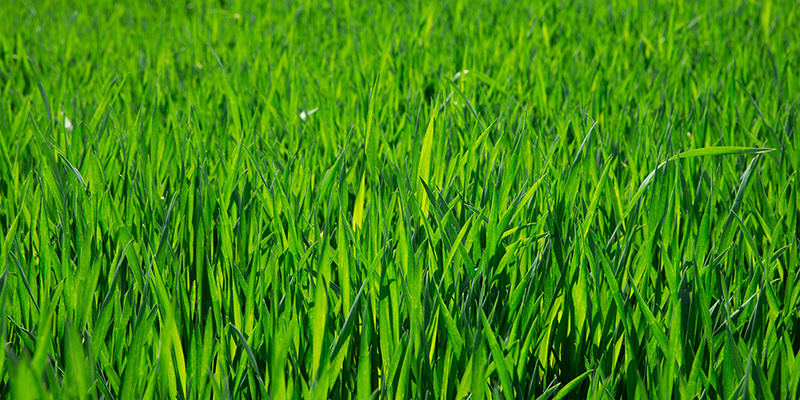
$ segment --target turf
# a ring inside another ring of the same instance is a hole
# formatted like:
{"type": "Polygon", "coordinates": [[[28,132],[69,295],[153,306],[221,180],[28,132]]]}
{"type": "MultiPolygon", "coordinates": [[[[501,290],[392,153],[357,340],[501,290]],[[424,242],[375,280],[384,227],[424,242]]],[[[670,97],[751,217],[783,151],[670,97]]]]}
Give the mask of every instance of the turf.
{"type": "Polygon", "coordinates": [[[300,398],[319,399],[541,399],[800,398],[800,228],[797,180],[800,163],[800,4],[792,1],[471,1],[427,2],[269,1],[175,2],[8,0],[0,2],[0,334],[0,398],[150,399],[300,398]]]}

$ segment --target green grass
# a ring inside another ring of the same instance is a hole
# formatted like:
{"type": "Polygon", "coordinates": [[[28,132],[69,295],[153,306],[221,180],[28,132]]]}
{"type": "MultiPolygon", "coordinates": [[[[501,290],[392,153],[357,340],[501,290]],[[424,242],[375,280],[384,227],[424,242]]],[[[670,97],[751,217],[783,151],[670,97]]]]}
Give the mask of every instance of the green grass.
{"type": "Polygon", "coordinates": [[[800,398],[800,281],[798,175],[800,163],[800,3],[790,1],[518,1],[389,2],[358,4],[342,1],[184,3],[8,0],[0,2],[0,334],[0,398],[151,399],[263,398],[452,399],[541,399],[800,398]]]}

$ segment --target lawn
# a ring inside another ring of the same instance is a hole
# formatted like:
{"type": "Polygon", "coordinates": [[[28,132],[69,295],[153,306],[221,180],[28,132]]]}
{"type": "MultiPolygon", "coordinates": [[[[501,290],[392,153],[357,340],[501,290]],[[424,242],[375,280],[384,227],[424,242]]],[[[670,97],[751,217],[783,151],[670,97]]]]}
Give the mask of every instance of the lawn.
{"type": "Polygon", "coordinates": [[[800,399],[800,189],[800,2],[769,0],[692,1],[634,0],[380,2],[235,0],[183,2],[86,0],[0,0],[0,246],[0,398],[25,399],[526,399],[800,399]]]}

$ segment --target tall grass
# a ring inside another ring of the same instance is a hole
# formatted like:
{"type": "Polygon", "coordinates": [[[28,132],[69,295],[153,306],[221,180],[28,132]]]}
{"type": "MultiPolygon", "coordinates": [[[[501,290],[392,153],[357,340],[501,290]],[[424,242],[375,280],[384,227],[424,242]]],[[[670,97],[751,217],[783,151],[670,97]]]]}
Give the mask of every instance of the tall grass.
{"type": "Polygon", "coordinates": [[[349,1],[139,3],[10,0],[0,3],[0,333],[0,398],[108,399],[305,398],[405,399],[800,398],[800,292],[798,196],[800,101],[800,5],[787,1],[581,1],[507,2],[483,1],[358,3],[349,1]]]}

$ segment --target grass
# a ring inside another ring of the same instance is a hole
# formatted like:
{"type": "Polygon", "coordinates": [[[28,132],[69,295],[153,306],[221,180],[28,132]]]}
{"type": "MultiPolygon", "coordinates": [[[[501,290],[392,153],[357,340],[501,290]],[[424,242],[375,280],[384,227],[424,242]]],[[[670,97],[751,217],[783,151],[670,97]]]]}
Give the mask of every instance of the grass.
{"type": "Polygon", "coordinates": [[[800,299],[798,171],[800,164],[800,5],[789,1],[717,1],[507,2],[485,1],[352,3],[347,1],[146,3],[93,0],[83,2],[10,0],[0,4],[0,318],[0,398],[150,399],[265,398],[449,399],[800,398],[800,299]]]}

